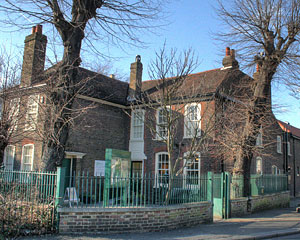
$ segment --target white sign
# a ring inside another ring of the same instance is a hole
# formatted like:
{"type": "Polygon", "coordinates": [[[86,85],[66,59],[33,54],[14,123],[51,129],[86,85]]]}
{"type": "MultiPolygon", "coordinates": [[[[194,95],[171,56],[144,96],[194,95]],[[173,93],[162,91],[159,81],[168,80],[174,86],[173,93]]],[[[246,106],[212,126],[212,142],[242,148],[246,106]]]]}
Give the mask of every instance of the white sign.
{"type": "Polygon", "coordinates": [[[94,171],[94,176],[105,176],[105,160],[95,160],[94,171]]]}

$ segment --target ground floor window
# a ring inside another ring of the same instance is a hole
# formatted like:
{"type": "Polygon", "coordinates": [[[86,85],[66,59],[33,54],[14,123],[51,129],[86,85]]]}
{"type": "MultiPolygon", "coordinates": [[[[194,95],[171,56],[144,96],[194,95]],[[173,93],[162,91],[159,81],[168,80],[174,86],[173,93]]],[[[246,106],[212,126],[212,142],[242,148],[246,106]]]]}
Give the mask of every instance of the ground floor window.
{"type": "Polygon", "coordinates": [[[262,158],[261,157],[257,157],[256,160],[256,173],[258,174],[262,174],[262,158]]]}
{"type": "Polygon", "coordinates": [[[14,161],[15,153],[15,146],[9,145],[5,148],[4,155],[4,166],[6,170],[13,170],[14,161]]]}
{"type": "Polygon", "coordinates": [[[34,145],[32,144],[26,144],[28,145],[24,145],[22,151],[22,164],[21,169],[25,171],[32,171],[33,165],[34,147],[34,145]]]}
{"type": "Polygon", "coordinates": [[[158,182],[156,183],[167,183],[169,175],[169,157],[167,153],[168,152],[159,152],[161,153],[156,153],[156,168],[155,175],[158,182]]]}
{"type": "Polygon", "coordinates": [[[191,185],[198,185],[200,180],[199,181],[200,175],[200,168],[201,164],[200,157],[200,153],[198,152],[193,153],[187,152],[184,155],[184,173],[186,180],[186,184],[191,185]]]}
{"type": "Polygon", "coordinates": [[[143,162],[141,161],[133,161],[131,162],[131,166],[132,176],[134,177],[138,177],[143,175],[143,162]]]}

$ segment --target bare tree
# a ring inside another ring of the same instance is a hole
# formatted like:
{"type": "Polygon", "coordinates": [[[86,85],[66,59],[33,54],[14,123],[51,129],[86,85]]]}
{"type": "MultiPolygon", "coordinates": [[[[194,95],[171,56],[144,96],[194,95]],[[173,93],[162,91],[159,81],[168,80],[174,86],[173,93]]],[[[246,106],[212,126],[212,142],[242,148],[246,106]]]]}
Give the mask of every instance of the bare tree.
{"type": "Polygon", "coordinates": [[[219,0],[219,6],[218,13],[222,20],[225,24],[228,31],[219,36],[221,40],[231,44],[239,48],[240,55],[250,64],[258,64],[258,70],[253,82],[250,87],[252,92],[252,97],[247,103],[247,108],[242,132],[240,136],[241,140],[241,144],[236,148],[235,155],[234,174],[244,176],[244,193],[247,197],[250,192],[250,172],[251,160],[253,156],[253,149],[256,143],[256,138],[265,115],[270,114],[271,108],[271,83],[277,75],[278,76],[282,67],[292,66],[298,58],[299,54],[298,40],[300,32],[300,1],[296,0],[233,0],[231,5],[224,5],[219,0]]]}
{"type": "Polygon", "coordinates": [[[132,102],[133,122],[136,119],[143,121],[152,138],[162,143],[166,147],[168,156],[168,170],[159,172],[156,176],[158,182],[167,177],[168,185],[168,190],[165,201],[168,202],[170,198],[170,194],[173,187],[173,179],[177,176],[182,175],[185,168],[199,163],[200,154],[207,152],[208,143],[211,139],[212,134],[214,127],[213,114],[212,110],[208,104],[201,104],[202,100],[199,91],[204,86],[188,83],[187,80],[194,69],[198,66],[198,62],[194,55],[193,51],[190,49],[180,54],[173,48],[169,53],[165,47],[156,55],[156,59],[152,61],[149,67],[149,75],[153,82],[152,87],[148,88],[141,92],[141,96],[137,96],[136,100],[132,102]],[[184,138],[183,128],[186,130],[186,138],[184,138]],[[141,110],[145,111],[144,115],[141,110]]]}
{"type": "Polygon", "coordinates": [[[16,87],[19,82],[20,78],[20,65],[10,52],[9,53],[5,47],[1,48],[0,69],[0,103],[1,107],[0,112],[1,116],[0,117],[0,166],[3,162],[4,151],[5,149],[12,139],[12,135],[16,135],[16,131],[20,117],[19,109],[20,97],[20,93],[16,87]]]}
{"type": "Polygon", "coordinates": [[[51,102],[55,103],[55,115],[59,114],[53,126],[54,129],[47,145],[44,156],[52,162],[56,162],[60,165],[64,157],[64,151],[69,132],[72,105],[74,100],[74,95],[79,66],[81,62],[80,55],[83,38],[88,35],[88,41],[94,37],[103,41],[107,37],[113,41],[132,42],[138,42],[137,34],[139,30],[147,30],[149,26],[153,26],[153,20],[158,19],[160,12],[161,1],[157,0],[153,1],[123,1],[97,0],[93,1],[87,0],[62,0],[64,1],[51,0],[41,1],[37,0],[33,1],[15,0],[16,1],[5,0],[0,3],[0,11],[8,16],[0,21],[16,26],[23,27],[24,23],[20,20],[23,16],[34,22],[51,24],[55,27],[61,38],[64,50],[62,60],[58,66],[58,71],[59,75],[57,79],[54,83],[53,92],[50,94],[51,102]],[[14,16],[13,20],[10,16],[14,16]]]}

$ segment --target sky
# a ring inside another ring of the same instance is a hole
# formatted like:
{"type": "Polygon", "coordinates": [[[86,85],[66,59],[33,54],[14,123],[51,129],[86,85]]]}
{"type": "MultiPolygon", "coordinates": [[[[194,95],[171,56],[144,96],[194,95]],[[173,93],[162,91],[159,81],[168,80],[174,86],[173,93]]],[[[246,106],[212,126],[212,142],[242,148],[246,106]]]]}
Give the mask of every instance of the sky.
{"type": "MultiPolygon", "coordinates": [[[[214,34],[222,30],[222,26],[220,21],[216,16],[213,5],[216,6],[216,0],[173,0],[172,3],[167,5],[167,25],[160,28],[154,29],[154,33],[143,34],[139,39],[146,43],[143,47],[139,46],[123,46],[123,50],[114,46],[108,45],[103,45],[99,42],[95,46],[98,50],[111,57],[110,61],[114,69],[129,77],[130,69],[130,63],[134,62],[136,55],[141,55],[143,66],[143,80],[148,80],[148,66],[151,60],[155,60],[155,53],[161,49],[164,43],[166,43],[167,49],[176,48],[179,52],[192,47],[198,57],[200,65],[193,72],[198,72],[212,69],[222,67],[222,60],[225,53],[225,45],[221,45],[214,40],[214,34]]],[[[280,84],[273,84],[272,89],[272,99],[274,107],[274,112],[277,118],[294,126],[300,128],[300,101],[292,97],[284,85],[280,84]]],[[[0,27],[0,46],[4,44],[18,52],[21,53],[23,49],[25,36],[31,33],[29,29],[21,31],[9,33],[6,28],[0,27]]],[[[82,51],[82,57],[86,65],[100,61],[109,61],[91,57],[90,51],[82,51]]],[[[47,48],[47,55],[50,59],[53,58],[53,52],[47,48]]],[[[52,34],[50,29],[44,26],[46,36],[52,34]]],[[[58,43],[56,48],[61,50],[58,43]]],[[[24,22],[29,22],[24,17],[24,22]]]]}

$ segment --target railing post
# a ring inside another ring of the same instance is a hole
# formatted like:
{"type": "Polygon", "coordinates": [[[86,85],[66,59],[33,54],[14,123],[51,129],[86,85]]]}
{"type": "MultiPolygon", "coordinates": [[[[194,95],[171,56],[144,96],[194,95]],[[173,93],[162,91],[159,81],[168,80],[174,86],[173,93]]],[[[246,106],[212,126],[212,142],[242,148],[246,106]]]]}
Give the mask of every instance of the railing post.
{"type": "Polygon", "coordinates": [[[63,203],[64,191],[65,191],[64,187],[65,187],[66,168],[64,167],[57,167],[57,172],[56,189],[55,202],[55,206],[56,208],[59,204],[61,206],[63,203]]]}
{"type": "Polygon", "coordinates": [[[208,172],[207,175],[207,201],[211,201],[212,205],[213,203],[213,174],[212,172],[208,172]]]}

